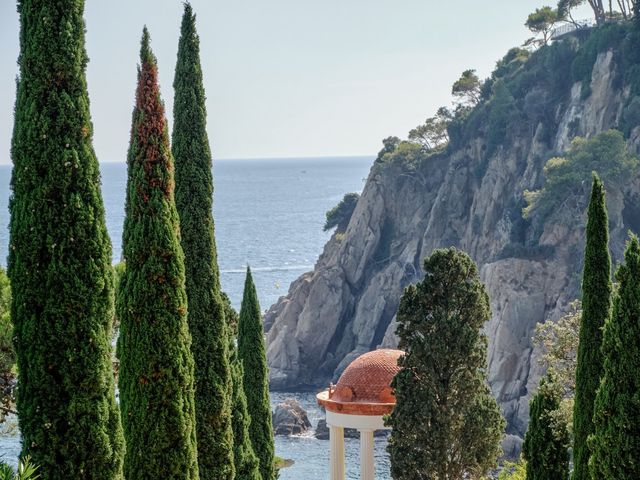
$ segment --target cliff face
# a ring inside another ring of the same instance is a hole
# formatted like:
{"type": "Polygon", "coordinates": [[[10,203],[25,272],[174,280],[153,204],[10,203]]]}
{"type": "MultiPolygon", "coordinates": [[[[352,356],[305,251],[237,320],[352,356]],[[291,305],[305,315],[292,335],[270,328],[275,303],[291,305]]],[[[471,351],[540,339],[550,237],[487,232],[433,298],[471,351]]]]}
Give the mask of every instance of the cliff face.
{"type": "MultiPolygon", "coordinates": [[[[335,379],[356,356],[377,347],[396,347],[395,314],[404,287],[422,278],[422,261],[434,248],[454,246],[469,252],[478,264],[491,299],[492,317],[486,328],[489,339],[488,373],[490,384],[508,422],[508,450],[516,451],[527,426],[529,394],[536,389],[542,372],[531,339],[537,323],[557,320],[579,294],[584,236],[585,194],[571,199],[537,225],[522,223],[523,191],[539,188],[543,181],[543,166],[552,153],[565,151],[574,135],[589,137],[619,125],[630,92],[618,75],[614,51],[599,52],[589,79],[590,95],[585,96],[583,82],[570,83],[538,120],[508,124],[504,139],[493,153],[487,154],[487,133],[481,125],[456,147],[417,163],[379,161],[375,163],[344,235],[333,235],[313,270],[292,283],[288,295],[280,299],[266,314],[268,357],[272,387],[279,389],[323,386],[335,379]]],[[[624,186],[607,192],[613,259],[620,260],[628,229],[635,230],[640,221],[640,179],[631,177],[624,186]]],[[[640,129],[632,130],[628,146],[631,151],[638,152],[640,129]]],[[[544,98],[546,87],[535,87],[544,98]]]]}

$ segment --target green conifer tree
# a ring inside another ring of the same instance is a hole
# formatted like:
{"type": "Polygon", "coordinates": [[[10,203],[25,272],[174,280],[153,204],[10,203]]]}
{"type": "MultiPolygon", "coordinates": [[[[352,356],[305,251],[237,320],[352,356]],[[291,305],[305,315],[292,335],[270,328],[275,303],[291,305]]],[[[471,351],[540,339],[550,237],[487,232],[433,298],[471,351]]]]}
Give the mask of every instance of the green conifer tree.
{"type": "Polygon", "coordinates": [[[19,0],[18,5],[21,26],[20,39],[19,74],[11,155],[13,163],[8,273],[13,287],[13,300],[11,306],[20,383],[17,396],[23,455],[31,457],[43,479],[50,480],[66,479],[109,480],[122,478],[123,439],[115,393],[111,354],[113,307],[113,275],[111,265],[111,247],[107,232],[101,191],[99,166],[92,145],[93,127],[91,122],[85,72],[88,59],[85,50],[84,0],[61,0],[54,2],[19,0]]]}
{"type": "Polygon", "coordinates": [[[614,302],[613,315],[607,321],[604,328],[602,351],[604,359],[603,376],[596,396],[594,408],[594,433],[589,439],[589,446],[592,452],[589,464],[592,479],[613,480],[628,480],[640,478],[640,300],[640,244],[636,236],[632,235],[625,252],[625,263],[618,268],[615,276],[619,286],[614,302]]]}
{"type": "Polygon", "coordinates": [[[608,219],[606,207],[604,186],[597,175],[593,173],[593,181],[586,231],[585,255],[582,288],[582,316],[577,357],[575,398],[573,411],[574,437],[573,449],[574,463],[573,480],[590,480],[588,463],[590,454],[587,439],[593,432],[593,405],[602,372],[603,362],[601,350],[603,326],[610,315],[611,307],[611,263],[609,249],[608,219]]]}
{"type": "Polygon", "coordinates": [[[212,209],[213,182],[212,175],[212,160],[206,129],[205,95],[199,55],[199,40],[195,26],[195,16],[190,5],[185,2],[174,82],[175,91],[172,148],[175,161],[176,205],[180,219],[181,243],[184,252],[188,306],[188,321],[192,339],[191,348],[195,364],[195,397],[199,471],[201,480],[214,480],[233,479],[234,474],[231,405],[232,383],[223,303],[221,298],[212,209]]]}
{"type": "Polygon", "coordinates": [[[243,381],[244,371],[241,361],[238,357],[237,342],[237,332],[239,320],[238,314],[231,304],[227,295],[223,291],[221,295],[225,308],[225,319],[228,327],[230,360],[233,390],[232,403],[232,418],[234,445],[234,464],[236,472],[235,480],[261,480],[259,469],[259,461],[253,449],[249,433],[249,427],[251,420],[248,411],[246,395],[244,391],[243,381]]]}
{"type": "Polygon", "coordinates": [[[559,412],[562,395],[561,391],[551,378],[542,378],[539,389],[530,402],[530,419],[523,446],[523,455],[526,462],[526,480],[562,480],[568,478],[569,468],[569,454],[568,450],[570,442],[568,427],[562,416],[559,412]]]}
{"type": "Polygon", "coordinates": [[[486,382],[486,337],[481,330],[490,317],[489,300],[484,286],[479,280],[476,264],[463,252],[450,248],[436,250],[424,261],[425,279],[417,284],[408,287],[402,297],[398,312],[398,326],[399,348],[406,352],[398,362],[402,368],[392,382],[397,403],[386,423],[393,428],[389,444],[392,477],[396,480],[481,478],[495,465],[500,454],[505,422],[486,382]]]}
{"type": "Polygon", "coordinates": [[[124,471],[126,480],[198,480],[194,398],[193,360],[190,348],[191,340],[187,324],[187,304],[183,255],[179,240],[179,222],[174,200],[173,158],[171,154],[166,120],[159,90],[157,62],[150,48],[148,32],[145,27],[142,39],[136,96],[128,157],[128,178],[123,248],[126,265],[118,290],[117,311],[121,325],[118,343],[120,400],[126,443],[124,471]]]}
{"type": "Polygon", "coordinates": [[[238,325],[238,354],[244,368],[244,391],[250,393],[247,397],[248,410],[251,420],[249,430],[252,445],[260,463],[260,472],[262,480],[272,480],[277,477],[274,465],[274,441],[268,385],[268,374],[262,317],[255,287],[250,268],[247,268],[246,280],[238,325]]]}

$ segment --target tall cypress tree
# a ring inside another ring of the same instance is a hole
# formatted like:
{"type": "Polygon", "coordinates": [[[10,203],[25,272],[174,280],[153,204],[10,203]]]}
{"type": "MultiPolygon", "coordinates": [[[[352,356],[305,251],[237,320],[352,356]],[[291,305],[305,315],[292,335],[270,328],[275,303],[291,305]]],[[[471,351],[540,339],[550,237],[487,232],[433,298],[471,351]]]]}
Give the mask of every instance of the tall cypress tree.
{"type": "Polygon", "coordinates": [[[11,156],[13,161],[9,257],[8,270],[13,290],[11,313],[15,328],[15,344],[20,381],[17,398],[23,455],[30,455],[39,468],[39,474],[46,480],[77,478],[109,480],[122,478],[123,438],[115,395],[111,355],[113,307],[113,275],[111,265],[111,247],[106,228],[98,164],[92,145],[93,128],[91,123],[85,73],[87,60],[84,43],[83,0],[62,0],[51,2],[21,0],[17,3],[21,26],[20,39],[19,75],[11,156]]]}
{"type": "Polygon", "coordinates": [[[625,252],[625,263],[618,268],[616,275],[619,287],[614,303],[613,314],[604,327],[602,350],[604,359],[603,376],[596,396],[594,410],[594,434],[588,439],[592,454],[589,463],[592,478],[605,480],[636,479],[640,478],[640,310],[640,244],[637,237],[632,235],[625,252]]]}
{"type": "Polygon", "coordinates": [[[243,384],[244,369],[241,361],[238,357],[237,342],[238,314],[232,306],[226,294],[221,294],[225,309],[225,317],[228,328],[229,338],[229,346],[233,393],[232,394],[232,418],[234,446],[234,464],[236,472],[235,480],[261,480],[259,469],[259,461],[253,449],[249,433],[249,427],[251,420],[248,411],[247,400],[243,384]]]}
{"type": "Polygon", "coordinates": [[[576,389],[573,415],[574,431],[574,440],[573,447],[574,463],[573,480],[590,480],[588,463],[590,454],[587,442],[588,436],[593,433],[593,406],[603,367],[603,360],[601,350],[603,326],[610,315],[611,307],[611,263],[609,249],[608,219],[605,201],[605,189],[598,176],[594,172],[591,197],[588,209],[584,266],[582,286],[582,319],[580,329],[576,371],[576,389]]]}
{"type": "Polygon", "coordinates": [[[172,148],[175,161],[176,205],[180,219],[181,243],[184,252],[188,303],[188,321],[192,339],[192,351],[195,363],[195,385],[196,425],[198,444],[198,458],[200,477],[204,480],[232,479],[234,475],[233,454],[233,437],[231,417],[231,376],[223,302],[221,296],[212,210],[213,181],[212,176],[212,161],[206,129],[205,95],[199,56],[199,40],[195,26],[195,16],[190,5],[185,2],[174,82],[175,91],[172,148]]]}
{"type": "Polygon", "coordinates": [[[523,455],[526,461],[526,480],[561,480],[567,478],[569,470],[569,445],[570,441],[568,427],[559,415],[553,415],[558,413],[562,395],[551,378],[543,378],[539,389],[530,402],[530,417],[528,429],[525,436],[523,447],[523,455]]]}
{"type": "Polygon", "coordinates": [[[243,297],[238,325],[238,353],[244,368],[244,392],[251,392],[247,397],[248,410],[251,420],[249,431],[252,445],[260,463],[260,471],[262,480],[271,480],[277,477],[274,465],[274,443],[272,421],[268,385],[268,374],[262,317],[255,287],[250,268],[247,268],[243,297]]]}
{"type": "Polygon", "coordinates": [[[436,250],[424,261],[425,279],[417,284],[407,287],[401,299],[397,316],[399,347],[406,352],[399,360],[401,369],[392,382],[396,398],[396,406],[386,421],[392,430],[388,448],[390,455],[392,477],[397,480],[414,480],[418,478],[455,479],[481,477],[494,467],[501,452],[500,442],[503,437],[505,422],[486,382],[486,337],[481,330],[490,317],[489,299],[484,286],[479,279],[476,265],[468,255],[453,248],[436,250]]]}
{"type": "Polygon", "coordinates": [[[126,442],[124,473],[127,480],[198,480],[194,398],[193,360],[190,348],[191,340],[187,324],[187,303],[183,255],[179,240],[179,222],[174,200],[173,160],[170,149],[164,107],[160,97],[156,59],[150,49],[148,32],[145,27],[142,39],[136,96],[128,157],[128,177],[123,246],[126,269],[120,281],[117,302],[117,313],[121,323],[118,350],[120,365],[119,383],[122,415],[126,442]]]}

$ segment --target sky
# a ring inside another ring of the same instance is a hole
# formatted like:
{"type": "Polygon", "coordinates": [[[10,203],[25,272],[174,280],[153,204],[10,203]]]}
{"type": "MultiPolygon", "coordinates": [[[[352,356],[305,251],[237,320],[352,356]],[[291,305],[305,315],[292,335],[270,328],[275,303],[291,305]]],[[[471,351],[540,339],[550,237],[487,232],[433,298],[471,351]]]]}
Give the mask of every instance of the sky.
{"type": "MultiPolygon", "coordinates": [[[[536,0],[455,0],[192,0],[201,42],[201,57],[207,102],[209,136],[215,158],[249,158],[357,155],[374,155],[381,147],[381,139],[391,135],[405,137],[408,131],[451,100],[451,86],[465,68],[476,68],[481,78],[489,75],[497,61],[513,46],[521,45],[530,35],[523,24],[528,14],[545,2],[536,0]]],[[[170,125],[172,120],[173,78],[183,5],[181,0],[89,0],[85,1],[86,45],[89,58],[87,77],[94,130],[94,146],[100,162],[125,162],[128,143],[142,25],[147,24],[159,65],[161,89],[170,125]]],[[[1,0],[0,5],[0,164],[9,164],[17,68],[19,20],[13,0],[1,0]]]]}

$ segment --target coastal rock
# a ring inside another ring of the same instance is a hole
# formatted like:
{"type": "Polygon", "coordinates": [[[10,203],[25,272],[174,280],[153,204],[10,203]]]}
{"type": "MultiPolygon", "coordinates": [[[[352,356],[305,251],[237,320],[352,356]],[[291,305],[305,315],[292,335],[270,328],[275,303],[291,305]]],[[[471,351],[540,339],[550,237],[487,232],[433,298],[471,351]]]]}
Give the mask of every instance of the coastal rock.
{"type": "MultiPolygon", "coordinates": [[[[488,338],[488,380],[508,422],[506,449],[515,454],[527,427],[529,398],[537,387],[542,371],[531,338],[537,323],[558,321],[579,294],[584,237],[586,194],[555,211],[535,228],[521,219],[525,191],[541,188],[545,161],[568,148],[574,135],[591,136],[617,126],[629,93],[618,75],[613,52],[600,52],[593,67],[589,97],[582,94],[582,82],[569,86],[562,100],[549,106],[556,130],[549,135],[548,125],[509,124],[504,141],[489,156],[486,152],[486,130],[479,124],[476,134],[462,144],[417,165],[376,162],[344,234],[330,238],[314,269],[293,282],[287,295],[267,311],[267,355],[272,389],[324,387],[337,379],[348,363],[360,354],[379,347],[397,347],[395,315],[404,287],[423,279],[422,260],[436,248],[454,246],[468,252],[476,262],[491,299],[492,317],[485,327],[488,338]]],[[[629,178],[622,188],[607,190],[613,262],[620,261],[628,231],[640,229],[640,178],[629,178]]],[[[635,129],[627,145],[636,154],[640,146],[640,129],[635,129]]]]}
{"type": "Polygon", "coordinates": [[[288,399],[277,405],[272,417],[274,432],[275,435],[281,435],[285,436],[294,435],[298,435],[307,431],[311,426],[306,412],[295,399],[288,399]]]}

